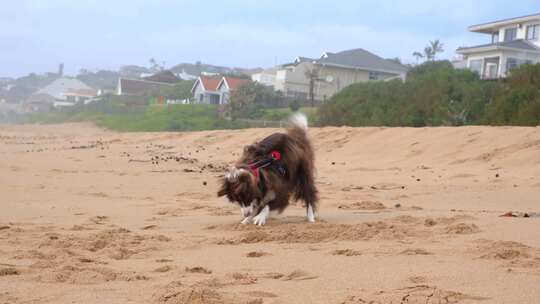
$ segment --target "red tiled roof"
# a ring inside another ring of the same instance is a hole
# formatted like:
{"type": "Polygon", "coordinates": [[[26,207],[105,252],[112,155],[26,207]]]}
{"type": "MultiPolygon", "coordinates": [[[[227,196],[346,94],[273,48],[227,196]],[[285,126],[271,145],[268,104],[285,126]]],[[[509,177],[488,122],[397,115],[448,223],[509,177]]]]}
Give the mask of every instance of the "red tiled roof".
{"type": "Polygon", "coordinates": [[[227,84],[230,90],[235,90],[238,88],[251,82],[249,79],[240,78],[232,77],[223,77],[227,84]]]}
{"type": "Polygon", "coordinates": [[[204,76],[201,76],[200,79],[202,82],[205,89],[205,90],[210,91],[217,91],[218,86],[220,82],[220,78],[204,76]]]}

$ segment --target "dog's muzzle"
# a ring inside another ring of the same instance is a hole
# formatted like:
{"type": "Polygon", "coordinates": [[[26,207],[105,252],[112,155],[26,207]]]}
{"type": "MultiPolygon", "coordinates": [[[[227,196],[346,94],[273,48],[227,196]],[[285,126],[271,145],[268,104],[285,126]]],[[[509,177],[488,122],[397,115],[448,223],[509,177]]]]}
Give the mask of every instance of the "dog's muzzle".
{"type": "Polygon", "coordinates": [[[250,206],[246,207],[241,207],[241,211],[243,216],[245,217],[249,217],[251,216],[253,212],[253,208],[251,204],[250,206]]]}

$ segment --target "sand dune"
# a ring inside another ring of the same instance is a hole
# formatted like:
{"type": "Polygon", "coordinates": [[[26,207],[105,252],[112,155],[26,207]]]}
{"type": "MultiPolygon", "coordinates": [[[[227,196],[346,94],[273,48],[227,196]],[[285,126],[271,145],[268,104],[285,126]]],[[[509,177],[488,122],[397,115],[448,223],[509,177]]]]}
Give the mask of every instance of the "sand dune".
{"type": "Polygon", "coordinates": [[[0,218],[0,303],[346,303],[537,303],[540,295],[540,217],[534,217],[540,210],[540,128],[487,127],[437,128],[310,128],[317,155],[317,182],[321,196],[319,222],[307,224],[301,204],[294,204],[282,215],[273,216],[264,227],[239,225],[240,215],[236,207],[215,196],[218,179],[246,145],[277,130],[263,129],[185,133],[116,133],[83,124],[38,126],[0,125],[0,192],[2,196],[0,218]],[[531,217],[499,217],[510,211],[531,217]]]}

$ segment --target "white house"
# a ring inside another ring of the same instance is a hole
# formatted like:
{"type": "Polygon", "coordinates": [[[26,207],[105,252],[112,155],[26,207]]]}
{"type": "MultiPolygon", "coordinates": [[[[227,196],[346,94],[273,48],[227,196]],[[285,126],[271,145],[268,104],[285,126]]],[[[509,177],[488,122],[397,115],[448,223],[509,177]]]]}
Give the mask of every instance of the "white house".
{"type": "Polygon", "coordinates": [[[62,94],[67,97],[67,102],[73,104],[77,103],[82,102],[85,104],[87,104],[93,101],[94,101],[94,99],[100,95],[100,91],[93,89],[68,89],[67,91],[62,94]]]}
{"type": "Polygon", "coordinates": [[[485,34],[490,36],[490,43],[476,46],[458,48],[457,53],[463,56],[466,63],[466,67],[478,73],[482,79],[492,79],[506,77],[511,70],[525,63],[540,63],[540,14],[535,14],[526,16],[519,17],[470,26],[468,30],[472,32],[485,34]]]}
{"type": "Polygon", "coordinates": [[[285,96],[290,98],[307,99],[311,85],[307,75],[312,75],[314,81],[313,88],[315,100],[323,101],[329,98],[351,84],[372,81],[387,81],[395,79],[406,79],[408,68],[394,61],[382,58],[366,50],[360,48],[333,53],[326,52],[320,57],[316,59],[303,57],[297,57],[293,63],[285,64],[280,67],[276,73],[275,86],[275,90],[282,91],[285,96]]]}
{"type": "Polygon", "coordinates": [[[88,92],[93,92],[97,95],[96,91],[79,80],[74,78],[62,77],[55,80],[50,84],[28,97],[24,102],[24,107],[32,111],[43,111],[49,110],[54,107],[74,106],[78,101],[82,101],[83,98],[77,98],[71,93],[76,92],[80,92],[84,91],[86,95],[93,94],[88,92]]]}
{"type": "Polygon", "coordinates": [[[252,81],[259,83],[266,86],[273,87],[275,86],[276,76],[277,72],[277,68],[269,68],[257,73],[252,74],[251,77],[252,81]]]}
{"type": "Polygon", "coordinates": [[[220,94],[217,90],[218,86],[220,82],[221,78],[215,77],[204,76],[200,76],[196,81],[193,86],[191,91],[193,95],[194,103],[213,104],[220,104],[220,94]]]}
{"type": "Polygon", "coordinates": [[[66,92],[73,90],[86,90],[90,91],[93,90],[92,88],[86,85],[86,84],[75,78],[62,77],[57,79],[50,84],[43,88],[39,90],[36,94],[44,94],[49,95],[53,97],[58,101],[69,101],[66,92]]]}
{"type": "Polygon", "coordinates": [[[187,73],[183,68],[181,73],[177,73],[175,74],[178,78],[183,80],[187,80],[191,81],[192,80],[196,80],[198,77],[194,75],[187,73]]]}
{"type": "Polygon", "coordinates": [[[220,95],[220,104],[225,104],[229,103],[230,97],[231,92],[251,82],[249,81],[251,80],[241,78],[225,76],[221,80],[218,85],[217,90],[220,95]]]}

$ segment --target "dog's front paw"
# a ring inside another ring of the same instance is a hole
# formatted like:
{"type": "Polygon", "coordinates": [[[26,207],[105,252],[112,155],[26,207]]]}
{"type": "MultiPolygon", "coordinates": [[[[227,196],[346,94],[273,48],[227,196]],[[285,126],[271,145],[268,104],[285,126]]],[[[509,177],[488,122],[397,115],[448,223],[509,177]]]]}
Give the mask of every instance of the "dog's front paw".
{"type": "Polygon", "coordinates": [[[266,217],[264,216],[259,215],[254,218],[254,222],[252,222],[256,225],[261,226],[265,225],[266,221],[266,217]]]}
{"type": "Polygon", "coordinates": [[[261,226],[265,225],[266,221],[270,211],[268,206],[266,206],[258,215],[254,217],[254,221],[252,222],[256,225],[261,226]]]}
{"type": "Polygon", "coordinates": [[[252,219],[251,217],[248,217],[244,218],[241,222],[241,224],[249,224],[249,223],[252,219]]]}

